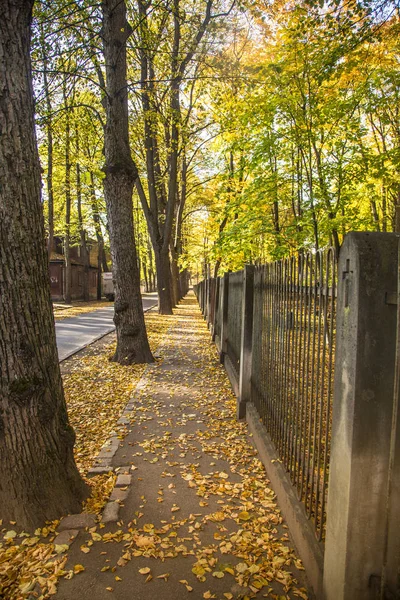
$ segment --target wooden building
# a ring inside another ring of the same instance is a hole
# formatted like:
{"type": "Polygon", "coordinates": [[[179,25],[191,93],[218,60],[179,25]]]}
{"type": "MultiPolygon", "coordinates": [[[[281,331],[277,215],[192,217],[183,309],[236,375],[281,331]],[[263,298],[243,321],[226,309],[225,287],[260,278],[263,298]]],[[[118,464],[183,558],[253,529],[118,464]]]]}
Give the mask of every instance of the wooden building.
{"type": "MultiPolygon", "coordinates": [[[[93,240],[89,240],[88,246],[90,261],[89,271],[86,275],[80,246],[74,246],[70,248],[71,268],[71,294],[72,300],[84,300],[84,277],[88,276],[89,299],[97,299],[98,273],[98,246],[97,242],[93,240]]],[[[61,301],[64,299],[65,291],[65,258],[63,252],[63,241],[61,237],[54,237],[54,249],[51,253],[49,264],[50,272],[51,296],[54,301],[61,301]]]]}

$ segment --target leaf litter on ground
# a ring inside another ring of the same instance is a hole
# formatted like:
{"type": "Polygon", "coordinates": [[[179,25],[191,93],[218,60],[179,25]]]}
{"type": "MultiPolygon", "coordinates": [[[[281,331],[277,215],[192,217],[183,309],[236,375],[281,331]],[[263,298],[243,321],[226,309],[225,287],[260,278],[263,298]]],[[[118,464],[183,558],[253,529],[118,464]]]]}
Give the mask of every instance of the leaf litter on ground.
{"type": "MultiPolygon", "coordinates": [[[[115,349],[115,342],[106,345],[100,344],[101,352],[97,351],[97,345],[91,346],[82,355],[76,355],[62,364],[68,365],[63,376],[63,381],[70,423],[75,428],[76,440],[74,449],[76,464],[84,477],[102,446],[115,426],[136,385],[142,376],[145,367],[141,365],[122,366],[109,360],[115,349]]],[[[55,521],[36,531],[34,535],[13,530],[18,525],[2,523],[0,511],[0,600],[23,600],[30,597],[43,600],[55,594],[57,582],[60,577],[71,577],[81,571],[63,571],[66,562],[65,547],[61,554],[54,544],[55,530],[60,521],[55,521]]],[[[86,512],[100,514],[114,486],[115,476],[108,474],[86,479],[92,493],[83,507],[86,512]]],[[[161,317],[153,312],[148,312],[145,316],[150,345],[153,352],[157,349],[171,324],[171,318],[161,317]]],[[[93,302],[88,305],[77,306],[61,311],[61,318],[92,311],[102,305],[110,305],[104,302],[93,302]]]]}
{"type": "MultiPolygon", "coordinates": [[[[205,392],[192,392],[190,404],[179,416],[177,422],[183,426],[191,420],[202,424],[196,432],[175,437],[168,429],[161,437],[149,432],[141,444],[140,456],[150,455],[152,464],[163,460],[167,463],[161,477],[176,477],[168,469],[178,466],[181,479],[198,496],[201,513],[179,518],[180,508],[175,502],[171,510],[171,519],[157,526],[152,523],[138,524],[141,518],[145,519],[145,497],[135,519],[115,532],[92,532],[92,539],[80,547],[83,559],[94,543],[122,543],[125,548],[114,566],[106,565],[101,571],[114,573],[139,557],[165,562],[180,556],[191,557],[191,569],[181,581],[188,593],[194,590],[190,578],[205,586],[203,598],[213,598],[212,581],[228,582],[223,597],[228,599],[239,598],[267,597],[276,600],[308,597],[305,589],[300,587],[292,574],[293,568],[302,569],[301,563],[289,546],[287,535],[281,531],[282,518],[276,505],[273,491],[269,488],[264,469],[246,435],[246,425],[235,420],[235,400],[222,368],[216,365],[215,352],[199,314],[193,326],[203,328],[202,342],[198,349],[199,359],[192,376],[194,388],[205,392]],[[188,452],[201,453],[228,463],[228,469],[203,472],[198,464],[184,461],[188,452]],[[210,522],[216,529],[213,544],[203,545],[200,535],[210,522]],[[166,459],[171,448],[178,448],[181,461],[170,462],[166,459]],[[219,508],[206,511],[213,499],[217,501],[219,508]],[[232,584],[237,585],[240,592],[232,593],[232,584]]],[[[63,378],[71,423],[77,432],[76,459],[81,472],[85,473],[118,419],[143,371],[142,366],[122,367],[108,360],[114,348],[110,344],[101,353],[75,358],[63,378]]],[[[48,527],[49,542],[39,538],[26,547],[16,535],[0,543],[0,596],[6,592],[9,600],[23,600],[40,587],[37,597],[44,600],[55,593],[59,577],[71,578],[84,569],[81,564],[65,572],[66,555],[57,555],[52,541],[57,522],[48,527]]],[[[157,347],[171,324],[179,325],[188,313],[178,309],[176,316],[167,318],[152,314],[146,316],[152,350],[157,347]]],[[[92,495],[86,505],[86,511],[100,513],[115,482],[111,474],[91,479],[92,495]]],[[[153,419],[152,412],[165,427],[171,422],[160,403],[145,392],[141,392],[146,402],[133,418],[139,425],[153,419]]],[[[168,586],[169,572],[153,576],[151,566],[139,569],[148,585],[156,579],[164,580],[168,586]]],[[[166,342],[179,357],[179,335],[166,342]]],[[[123,571],[114,577],[117,582],[123,581],[123,571]]],[[[171,483],[167,488],[174,492],[175,484],[171,483]]],[[[157,501],[164,501],[162,492],[157,501]]],[[[170,384],[177,389],[176,381],[170,384]]]]}
{"type": "MultiPolygon", "coordinates": [[[[199,512],[183,516],[178,496],[163,513],[163,520],[152,524],[146,516],[147,499],[143,496],[133,519],[115,532],[103,533],[102,542],[122,544],[121,554],[113,565],[123,577],[123,570],[133,559],[145,585],[151,586],[146,597],[152,598],[151,587],[158,578],[165,578],[166,573],[156,575],[159,567],[168,569],[167,561],[183,557],[190,561],[187,570],[179,570],[179,581],[189,592],[199,585],[204,585],[204,593],[216,598],[213,582],[220,581],[218,589],[225,585],[224,598],[241,598],[266,597],[276,600],[299,598],[307,599],[307,592],[297,582],[293,572],[303,570],[301,563],[291,548],[274,493],[269,487],[264,468],[248,438],[246,424],[238,422],[235,417],[236,402],[223,369],[219,366],[204,323],[198,314],[195,325],[204,331],[201,343],[196,342],[197,364],[180,382],[165,368],[161,377],[153,371],[146,376],[146,386],[137,394],[135,406],[135,426],[145,431],[142,438],[135,437],[136,454],[140,472],[147,463],[156,465],[162,463],[160,480],[163,484],[156,492],[155,502],[164,501],[165,490],[174,494],[179,482],[164,484],[162,479],[179,478],[198,496],[199,512]],[[190,457],[209,456],[211,469],[205,469],[190,457]],[[211,523],[214,528],[214,543],[205,543],[203,535],[211,523]],[[179,429],[192,421],[199,427],[190,433],[179,429]],[[170,401],[175,393],[181,396],[177,408],[170,401]],[[156,388],[162,389],[161,400],[157,397],[156,388]],[[169,460],[171,454],[182,460],[169,460]],[[188,401],[182,400],[186,393],[188,401]],[[193,385],[189,386],[186,376],[193,385]]],[[[173,335],[169,336],[163,349],[165,356],[173,354],[185,365],[185,350],[180,350],[188,315],[181,306],[177,313],[173,335]]]]}

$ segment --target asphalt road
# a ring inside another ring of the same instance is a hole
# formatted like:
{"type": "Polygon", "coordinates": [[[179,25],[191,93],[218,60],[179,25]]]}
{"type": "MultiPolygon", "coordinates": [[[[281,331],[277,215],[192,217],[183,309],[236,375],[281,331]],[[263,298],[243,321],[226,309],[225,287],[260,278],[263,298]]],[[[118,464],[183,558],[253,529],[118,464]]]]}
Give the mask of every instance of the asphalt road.
{"type": "MultiPolygon", "coordinates": [[[[55,323],[56,331],[57,348],[60,362],[64,360],[108,333],[112,332],[115,328],[113,321],[114,309],[111,303],[110,306],[77,316],[64,319],[55,323]]],[[[156,295],[142,297],[144,311],[148,310],[157,304],[157,299],[156,295]]]]}

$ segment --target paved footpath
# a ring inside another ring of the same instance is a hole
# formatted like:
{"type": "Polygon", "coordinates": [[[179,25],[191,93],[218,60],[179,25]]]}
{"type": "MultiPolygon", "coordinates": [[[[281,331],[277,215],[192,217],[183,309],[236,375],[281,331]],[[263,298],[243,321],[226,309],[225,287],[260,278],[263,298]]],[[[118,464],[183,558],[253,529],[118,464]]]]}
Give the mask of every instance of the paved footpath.
{"type": "MultiPolygon", "coordinates": [[[[55,322],[57,346],[59,358],[60,362],[92,343],[101,337],[115,330],[115,327],[113,322],[114,310],[113,304],[108,307],[102,308],[73,317],[69,317],[55,322]]],[[[157,300],[154,296],[142,297],[143,307],[145,311],[157,305],[157,300]]]]}
{"type": "Polygon", "coordinates": [[[106,451],[101,453],[98,464],[110,464],[121,476],[103,516],[118,521],[98,524],[90,529],[81,529],[70,549],[67,570],[81,564],[84,570],[68,580],[61,579],[56,600],[173,600],[269,598],[278,600],[308,598],[304,573],[294,551],[265,472],[251,443],[246,425],[235,420],[235,399],[193,295],[189,295],[179,307],[163,346],[159,350],[157,364],[148,367],[121,420],[126,436],[115,443],[108,459],[106,451]]]}

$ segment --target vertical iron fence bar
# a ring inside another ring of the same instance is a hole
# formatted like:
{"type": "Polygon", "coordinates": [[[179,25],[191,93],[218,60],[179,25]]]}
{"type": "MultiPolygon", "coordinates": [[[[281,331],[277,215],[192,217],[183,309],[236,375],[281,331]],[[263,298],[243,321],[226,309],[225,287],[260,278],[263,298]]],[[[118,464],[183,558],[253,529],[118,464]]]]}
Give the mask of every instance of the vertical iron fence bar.
{"type": "Polygon", "coordinates": [[[308,425],[307,421],[308,411],[308,402],[309,398],[308,394],[309,374],[310,352],[310,340],[312,323],[311,319],[311,315],[313,303],[312,285],[313,279],[313,259],[311,255],[307,255],[305,261],[305,285],[307,292],[307,301],[305,310],[306,332],[305,338],[303,344],[304,348],[303,367],[303,376],[301,398],[301,416],[302,430],[301,439],[300,460],[301,470],[298,491],[299,499],[303,500],[304,496],[307,496],[307,488],[304,487],[305,481],[305,471],[306,453],[308,433],[308,425]]]}
{"type": "Polygon", "coordinates": [[[281,380],[282,384],[280,430],[280,455],[284,455],[285,443],[285,438],[284,438],[286,419],[286,386],[287,364],[288,338],[291,324],[289,298],[290,274],[290,262],[287,258],[284,262],[284,281],[283,294],[284,298],[283,303],[284,329],[282,339],[283,346],[282,353],[282,361],[281,380]]]}
{"type": "Polygon", "coordinates": [[[301,385],[303,369],[302,355],[303,353],[302,339],[304,326],[304,273],[304,257],[302,257],[301,263],[299,282],[299,311],[300,321],[298,343],[298,356],[299,376],[297,382],[295,398],[295,412],[294,435],[294,447],[293,458],[294,464],[293,477],[293,481],[297,488],[298,480],[299,443],[299,400],[301,392],[301,385]]]}
{"type": "MultiPolygon", "coordinates": [[[[266,370],[270,371],[271,367],[270,353],[271,341],[271,326],[269,310],[270,302],[270,273],[271,265],[265,265],[264,270],[264,289],[265,293],[264,302],[264,319],[266,330],[264,349],[263,363],[265,366],[266,370]]],[[[267,372],[264,380],[265,384],[265,392],[263,400],[265,408],[264,416],[264,422],[270,432],[271,423],[269,418],[270,412],[270,383],[271,383],[269,374],[267,372]]]]}
{"type": "Polygon", "coordinates": [[[319,419],[319,415],[321,407],[321,380],[322,376],[321,353],[321,333],[322,329],[321,325],[322,321],[322,313],[321,309],[322,299],[322,285],[321,285],[323,277],[323,260],[321,252],[317,252],[316,271],[318,275],[318,315],[317,344],[317,360],[316,383],[316,398],[314,416],[313,438],[312,442],[313,450],[311,476],[310,499],[310,505],[312,505],[311,516],[314,511],[314,525],[317,530],[316,506],[315,499],[316,475],[316,454],[317,442],[319,419]]]}
{"type": "Polygon", "coordinates": [[[288,287],[289,301],[289,306],[291,318],[291,325],[288,330],[287,356],[286,361],[285,388],[285,423],[283,435],[284,439],[282,457],[286,466],[288,462],[288,438],[290,426],[290,388],[293,375],[292,370],[292,359],[293,337],[295,325],[294,320],[294,283],[295,261],[293,257],[289,259],[290,270],[289,273],[289,283],[288,287]]]}
{"type": "Polygon", "coordinates": [[[272,378],[273,388],[273,439],[276,447],[277,445],[278,411],[279,385],[278,377],[279,353],[280,350],[279,345],[279,332],[280,290],[280,271],[281,265],[280,260],[274,263],[274,301],[273,305],[274,313],[274,325],[273,329],[274,335],[274,341],[273,348],[274,354],[273,365],[274,369],[272,378]]]}
{"type": "Polygon", "coordinates": [[[295,312],[296,316],[295,318],[296,326],[294,334],[294,341],[292,351],[292,355],[293,373],[291,383],[291,388],[290,392],[291,396],[290,407],[290,425],[288,445],[289,451],[289,458],[287,467],[291,477],[293,473],[294,438],[295,436],[295,407],[296,383],[299,375],[298,370],[298,349],[299,327],[299,299],[300,277],[300,266],[301,256],[298,256],[295,262],[295,312]]]}
{"type": "Polygon", "coordinates": [[[310,493],[311,469],[312,458],[313,450],[312,443],[313,421],[315,412],[312,408],[316,405],[317,397],[313,395],[317,387],[315,378],[316,374],[315,366],[316,364],[315,358],[317,350],[316,334],[317,304],[318,287],[317,268],[318,257],[313,260],[313,269],[314,275],[312,285],[312,294],[313,298],[312,309],[312,315],[310,312],[310,321],[312,324],[312,342],[310,342],[311,357],[312,357],[311,363],[310,386],[308,398],[309,412],[307,439],[307,459],[305,467],[306,471],[306,488],[307,492],[304,502],[307,515],[310,519],[311,515],[312,505],[310,493]]]}
{"type": "Polygon", "coordinates": [[[227,353],[228,320],[229,296],[229,273],[225,273],[223,277],[223,300],[222,304],[221,337],[221,342],[220,361],[223,365],[224,362],[224,358],[227,353]]]}
{"type": "Polygon", "coordinates": [[[280,455],[281,455],[281,424],[283,407],[282,403],[283,381],[282,383],[283,375],[284,349],[284,339],[286,323],[285,322],[285,276],[286,272],[285,267],[285,260],[281,260],[280,264],[279,291],[278,314],[278,353],[277,376],[278,387],[277,402],[277,428],[276,432],[277,440],[277,448],[280,455]]]}
{"type": "Polygon", "coordinates": [[[333,347],[334,341],[334,331],[336,300],[336,255],[334,249],[329,249],[326,256],[326,302],[330,304],[331,314],[331,322],[327,341],[329,345],[327,376],[327,390],[325,412],[325,433],[323,457],[323,468],[322,491],[320,515],[321,515],[321,523],[318,535],[319,541],[323,537],[326,519],[325,509],[327,492],[328,478],[327,470],[329,457],[329,445],[331,422],[331,409],[333,389],[333,359],[334,351],[333,347]],[[328,292],[331,288],[331,293],[328,292]]]}
{"type": "Polygon", "coordinates": [[[262,298],[261,302],[262,310],[262,320],[263,326],[262,335],[261,356],[262,378],[262,387],[260,386],[262,408],[262,412],[261,414],[264,425],[267,425],[266,421],[267,407],[267,390],[266,388],[268,380],[267,369],[268,369],[267,356],[268,332],[268,325],[266,317],[267,287],[266,280],[267,282],[267,265],[262,266],[261,280],[262,298]]]}
{"type": "Polygon", "coordinates": [[[271,270],[272,279],[270,287],[270,308],[271,330],[272,336],[270,350],[270,397],[270,426],[271,436],[274,442],[276,442],[275,434],[276,418],[275,404],[276,402],[276,376],[275,372],[276,362],[277,342],[276,337],[277,325],[276,321],[277,317],[277,312],[276,308],[277,302],[277,269],[278,267],[275,261],[271,266],[270,272],[271,270]]]}
{"type": "Polygon", "coordinates": [[[254,296],[254,265],[246,265],[243,272],[242,295],[242,308],[241,339],[239,370],[239,403],[237,409],[237,415],[238,419],[243,419],[246,415],[246,404],[251,398],[251,379],[249,375],[251,373],[252,357],[253,312],[254,296]]]}
{"type": "Polygon", "coordinates": [[[321,452],[323,425],[324,406],[326,402],[325,395],[326,385],[326,351],[327,329],[327,315],[329,287],[325,257],[321,255],[321,272],[323,277],[321,279],[321,301],[323,305],[319,308],[323,316],[322,339],[321,393],[321,400],[319,416],[316,461],[316,479],[315,502],[315,522],[317,538],[320,538],[322,532],[321,528],[322,524],[322,516],[320,513],[320,500],[322,480],[321,475],[321,452]]]}
{"type": "Polygon", "coordinates": [[[214,295],[215,293],[214,302],[214,311],[212,329],[212,341],[214,342],[216,337],[219,317],[219,303],[220,283],[220,279],[219,277],[215,279],[215,284],[214,295]]]}

